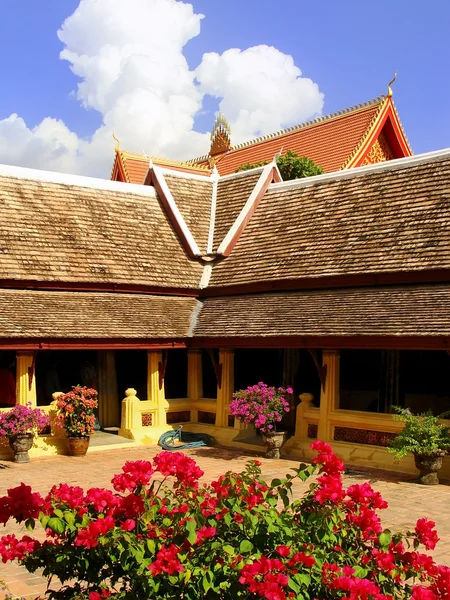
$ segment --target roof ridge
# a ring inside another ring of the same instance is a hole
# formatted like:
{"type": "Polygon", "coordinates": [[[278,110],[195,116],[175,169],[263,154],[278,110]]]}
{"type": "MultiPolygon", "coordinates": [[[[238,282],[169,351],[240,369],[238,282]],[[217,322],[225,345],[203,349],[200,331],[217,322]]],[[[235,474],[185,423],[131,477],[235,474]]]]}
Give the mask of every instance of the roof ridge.
{"type": "Polygon", "coordinates": [[[194,169],[202,171],[210,171],[209,167],[193,163],[191,160],[185,161],[181,161],[174,159],[166,158],[154,155],[150,156],[142,153],[138,153],[130,151],[124,150],[119,151],[119,152],[123,158],[127,159],[128,158],[145,162],[149,162],[150,158],[154,162],[159,164],[193,168],[194,169]]]}
{"type": "MultiPolygon", "coordinates": [[[[314,119],[261,136],[252,139],[233,146],[226,154],[248,147],[298,131],[305,128],[318,125],[336,118],[340,118],[361,110],[365,110],[372,106],[378,104],[382,105],[386,96],[379,96],[368,101],[325,115],[317,117],[314,119]]],[[[204,155],[190,160],[190,162],[196,163],[205,161],[209,159],[210,155],[204,155]]]]}

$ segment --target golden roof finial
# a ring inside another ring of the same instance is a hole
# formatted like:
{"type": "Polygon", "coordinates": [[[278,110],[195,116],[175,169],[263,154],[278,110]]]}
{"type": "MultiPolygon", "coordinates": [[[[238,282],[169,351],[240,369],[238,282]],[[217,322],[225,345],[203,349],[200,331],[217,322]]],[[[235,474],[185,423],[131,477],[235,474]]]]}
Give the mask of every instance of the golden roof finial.
{"type": "Polygon", "coordinates": [[[112,136],[113,138],[116,142],[115,151],[118,152],[119,152],[120,148],[120,142],[118,138],[116,136],[114,130],[112,132],[112,136]]]}
{"type": "Polygon", "coordinates": [[[227,152],[231,147],[231,137],[230,139],[231,129],[229,123],[223,114],[219,112],[211,132],[211,141],[210,156],[213,156],[227,152]]]}
{"type": "Polygon", "coordinates": [[[388,90],[387,97],[391,97],[393,96],[393,92],[391,86],[396,80],[397,76],[397,71],[395,71],[394,74],[394,76],[388,85],[388,90]]]}

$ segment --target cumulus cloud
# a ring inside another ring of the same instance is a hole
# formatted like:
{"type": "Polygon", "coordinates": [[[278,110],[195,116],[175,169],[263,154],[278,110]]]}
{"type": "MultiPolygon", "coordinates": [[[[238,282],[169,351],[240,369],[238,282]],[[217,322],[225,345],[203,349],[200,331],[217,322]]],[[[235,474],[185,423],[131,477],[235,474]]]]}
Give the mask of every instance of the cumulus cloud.
{"type": "Polygon", "coordinates": [[[80,80],[75,95],[84,108],[97,110],[102,116],[102,126],[87,140],[82,139],[59,120],[48,117],[32,129],[16,113],[0,121],[0,161],[22,165],[68,172],[108,176],[112,160],[112,130],[116,131],[123,148],[177,158],[187,158],[206,153],[209,146],[209,134],[194,132],[194,119],[201,109],[204,96],[208,94],[220,98],[220,107],[232,125],[232,138],[234,143],[308,118],[322,111],[323,97],[315,83],[303,76],[291,57],[272,47],[258,46],[246,50],[230,49],[219,55],[213,52],[204,55],[200,65],[191,71],[184,55],[184,45],[199,34],[203,15],[196,14],[191,4],[176,0],[82,0],[73,14],[67,18],[57,33],[64,46],[61,56],[80,80]]]}

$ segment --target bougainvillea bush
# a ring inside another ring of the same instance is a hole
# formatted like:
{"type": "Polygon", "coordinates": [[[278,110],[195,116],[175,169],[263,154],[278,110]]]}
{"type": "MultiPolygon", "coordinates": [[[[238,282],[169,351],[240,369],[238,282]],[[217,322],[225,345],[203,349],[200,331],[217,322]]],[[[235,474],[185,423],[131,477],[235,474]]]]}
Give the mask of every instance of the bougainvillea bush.
{"type": "Polygon", "coordinates": [[[11,439],[18,435],[22,435],[31,433],[36,435],[50,424],[49,416],[42,410],[38,408],[32,408],[31,403],[25,405],[17,405],[7,411],[0,413],[0,439],[11,439]]]}
{"type": "Polygon", "coordinates": [[[53,486],[45,499],[23,484],[0,499],[0,522],[6,523],[12,518],[25,523],[31,531],[39,521],[48,534],[44,542],[25,536],[18,540],[13,534],[0,539],[0,551],[3,561],[16,559],[32,572],[41,567],[48,576],[56,575],[65,585],[60,591],[47,591],[48,598],[119,599],[252,599],[283,600],[287,598],[314,600],[342,598],[353,600],[413,599],[418,600],[449,599],[450,568],[436,565],[431,557],[419,551],[420,545],[432,550],[438,541],[433,522],[421,518],[412,532],[394,533],[382,528],[378,512],[387,507],[381,496],[366,483],[344,489],[341,477],[343,466],[326,443],[315,442],[312,447],[319,453],[313,465],[303,465],[283,479],[267,483],[262,480],[258,461],[249,462],[242,473],[226,473],[210,484],[198,484],[203,473],[190,457],[178,453],[162,452],[151,461],[128,462],[112,481],[114,491],[98,488],[86,490],[64,484],[53,486]],[[317,470],[318,474],[301,500],[291,500],[291,489],[296,479],[307,480],[317,470]]]}
{"type": "Polygon", "coordinates": [[[275,431],[278,423],[282,422],[283,414],[290,411],[290,406],[286,396],[293,393],[292,387],[273,387],[269,386],[262,381],[257,384],[238,391],[233,394],[233,400],[229,407],[230,414],[242,422],[247,426],[252,425],[257,429],[263,432],[275,431]]]}
{"type": "Polygon", "coordinates": [[[58,415],[57,419],[58,425],[66,430],[68,437],[89,437],[94,431],[95,419],[94,410],[98,405],[97,397],[98,393],[95,389],[81,386],[75,386],[71,391],[65,394],[60,394],[57,400],[58,415]]]}

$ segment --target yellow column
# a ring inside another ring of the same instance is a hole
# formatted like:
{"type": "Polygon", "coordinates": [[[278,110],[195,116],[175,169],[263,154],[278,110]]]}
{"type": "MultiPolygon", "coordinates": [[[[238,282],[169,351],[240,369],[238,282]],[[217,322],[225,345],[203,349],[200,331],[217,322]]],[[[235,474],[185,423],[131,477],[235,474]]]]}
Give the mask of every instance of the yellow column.
{"type": "Polygon", "coordinates": [[[332,428],[330,424],[330,413],[334,411],[339,405],[340,381],[340,354],[339,350],[324,350],[322,356],[322,365],[326,367],[326,376],[325,389],[321,388],[320,409],[318,432],[318,439],[323,441],[332,442],[332,428]]]}
{"type": "MultiPolygon", "coordinates": [[[[188,378],[187,393],[188,397],[192,402],[203,397],[202,365],[202,352],[198,349],[188,349],[188,378]]],[[[194,422],[198,422],[198,409],[194,409],[191,404],[190,414],[191,412],[190,420],[194,422]]]]}
{"type": "Polygon", "coordinates": [[[221,376],[221,385],[218,389],[217,398],[216,426],[221,427],[228,427],[228,413],[227,409],[232,400],[232,395],[234,391],[234,350],[230,349],[221,349],[219,355],[219,363],[222,369],[221,376]]]}
{"type": "Polygon", "coordinates": [[[162,356],[161,352],[152,352],[148,351],[148,357],[147,387],[148,395],[148,400],[154,404],[156,409],[154,426],[159,427],[163,427],[167,426],[166,413],[169,405],[165,398],[164,382],[160,390],[159,383],[160,378],[159,373],[159,365],[162,361],[162,356]]]}
{"type": "Polygon", "coordinates": [[[35,370],[33,366],[33,352],[16,352],[16,404],[26,405],[29,401],[34,408],[37,404],[36,393],[36,381],[35,370]],[[33,368],[32,379],[31,385],[30,387],[29,369],[33,368]]]}
{"type": "Polygon", "coordinates": [[[98,375],[99,397],[99,421],[102,427],[115,427],[120,425],[120,408],[118,395],[115,356],[114,351],[100,351],[98,354],[98,375]]]}

